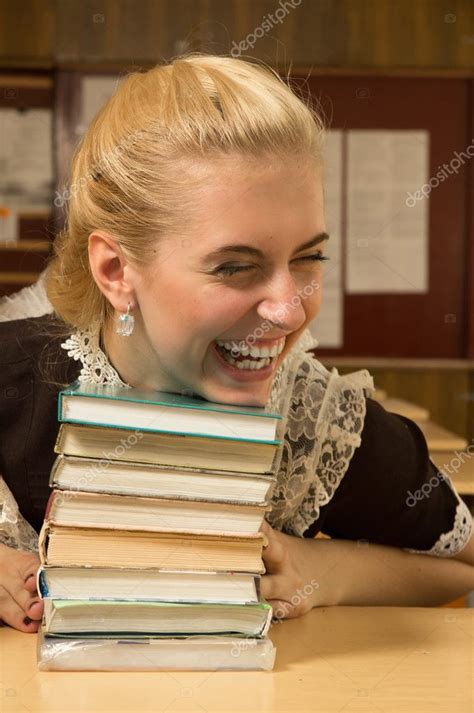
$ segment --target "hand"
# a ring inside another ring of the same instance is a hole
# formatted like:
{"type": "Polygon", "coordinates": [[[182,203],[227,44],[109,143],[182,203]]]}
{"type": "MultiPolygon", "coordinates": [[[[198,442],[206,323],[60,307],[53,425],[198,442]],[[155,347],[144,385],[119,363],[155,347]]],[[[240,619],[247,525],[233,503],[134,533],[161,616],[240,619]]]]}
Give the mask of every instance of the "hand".
{"type": "Polygon", "coordinates": [[[36,574],[40,563],[37,555],[0,544],[0,619],[6,624],[20,631],[28,633],[37,633],[43,612],[43,602],[38,596],[36,588],[36,574]]]}
{"type": "Polygon", "coordinates": [[[314,549],[309,549],[316,543],[312,540],[290,536],[275,530],[265,521],[261,528],[268,541],[268,545],[264,547],[262,556],[266,569],[266,574],[261,577],[261,595],[274,609],[273,616],[278,619],[287,618],[296,618],[306,613],[316,605],[319,586],[311,570],[314,557],[314,549]]]}

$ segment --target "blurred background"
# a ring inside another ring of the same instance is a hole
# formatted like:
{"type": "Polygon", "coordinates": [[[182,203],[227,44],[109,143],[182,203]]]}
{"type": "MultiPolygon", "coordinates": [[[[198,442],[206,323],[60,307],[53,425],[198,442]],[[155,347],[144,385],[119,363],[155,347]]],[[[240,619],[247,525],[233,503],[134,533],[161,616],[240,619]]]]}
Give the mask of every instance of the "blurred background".
{"type": "Polygon", "coordinates": [[[327,224],[330,235],[323,310],[311,328],[320,345],[316,355],[329,368],[335,366],[342,372],[367,367],[376,379],[377,397],[389,409],[416,420],[425,432],[433,459],[441,466],[449,465],[459,488],[467,497],[474,493],[474,3],[465,0],[112,0],[0,0],[0,298],[0,319],[9,319],[18,291],[31,291],[32,311],[39,314],[47,309],[41,279],[55,234],[63,222],[68,198],[67,175],[72,152],[89,122],[126,71],[149,67],[191,50],[261,60],[292,80],[295,88],[320,103],[328,123],[326,195],[327,224]]]}

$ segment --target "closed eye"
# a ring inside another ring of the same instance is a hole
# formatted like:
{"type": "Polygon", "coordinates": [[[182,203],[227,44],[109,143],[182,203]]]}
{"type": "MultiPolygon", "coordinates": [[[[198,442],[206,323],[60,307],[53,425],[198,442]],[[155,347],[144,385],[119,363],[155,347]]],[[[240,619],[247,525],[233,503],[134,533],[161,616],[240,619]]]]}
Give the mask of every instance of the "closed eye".
{"type": "MultiPolygon", "coordinates": [[[[223,276],[231,276],[237,273],[247,272],[255,267],[255,265],[237,265],[225,264],[214,269],[211,274],[223,276]]],[[[323,256],[321,252],[316,253],[299,258],[293,261],[296,262],[305,260],[314,261],[312,262],[319,261],[330,260],[328,256],[323,256]]]]}

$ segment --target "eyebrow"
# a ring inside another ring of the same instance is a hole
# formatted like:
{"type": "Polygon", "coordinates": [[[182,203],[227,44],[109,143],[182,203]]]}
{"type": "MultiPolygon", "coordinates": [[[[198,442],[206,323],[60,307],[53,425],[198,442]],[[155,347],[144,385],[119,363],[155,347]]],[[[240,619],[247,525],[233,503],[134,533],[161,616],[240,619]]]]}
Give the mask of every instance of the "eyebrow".
{"type": "MultiPolygon", "coordinates": [[[[263,259],[265,256],[261,250],[252,246],[240,244],[231,244],[219,248],[206,255],[204,260],[212,260],[218,258],[222,255],[231,252],[250,254],[263,259]]],[[[329,240],[329,234],[325,232],[321,232],[302,245],[295,249],[293,255],[303,250],[311,248],[326,240],[329,240]]]]}

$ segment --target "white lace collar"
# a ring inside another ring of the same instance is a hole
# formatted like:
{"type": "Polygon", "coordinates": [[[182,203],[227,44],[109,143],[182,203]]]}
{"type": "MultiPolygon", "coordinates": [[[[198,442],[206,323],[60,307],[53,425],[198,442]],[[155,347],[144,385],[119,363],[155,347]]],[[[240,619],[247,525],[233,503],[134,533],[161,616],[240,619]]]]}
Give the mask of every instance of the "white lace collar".
{"type": "MultiPolygon", "coordinates": [[[[68,356],[76,361],[80,361],[82,365],[78,379],[79,383],[107,384],[121,386],[125,388],[132,388],[129,384],[123,381],[100,346],[100,331],[92,329],[75,331],[65,342],[61,344],[61,348],[67,351],[68,356]]],[[[287,357],[294,357],[298,354],[304,354],[309,350],[317,347],[319,343],[311,334],[309,330],[305,330],[287,357]]],[[[283,367],[284,361],[279,369],[283,367]]]]}
{"type": "Polygon", "coordinates": [[[107,356],[100,347],[100,332],[97,330],[88,329],[86,330],[79,330],[72,334],[65,342],[61,344],[61,348],[66,350],[69,357],[71,357],[76,361],[80,361],[82,365],[78,379],[82,383],[105,384],[117,385],[127,388],[131,388],[129,384],[125,383],[120,377],[118,373],[109,361],[107,356]]]}

